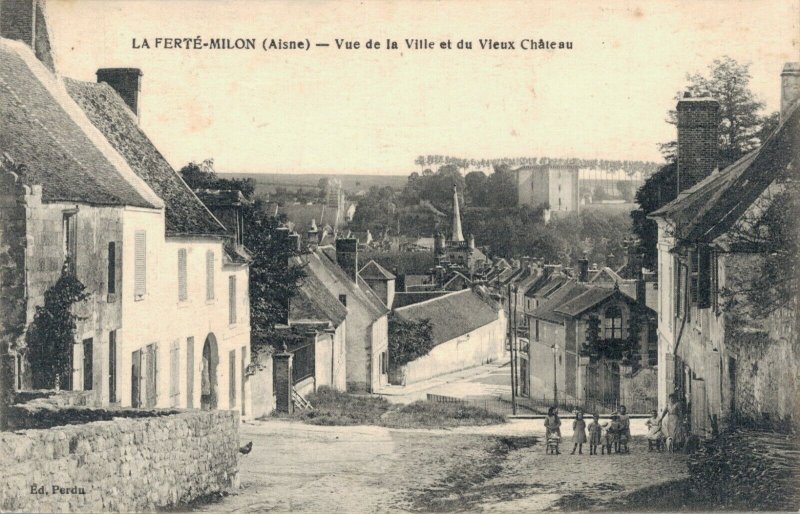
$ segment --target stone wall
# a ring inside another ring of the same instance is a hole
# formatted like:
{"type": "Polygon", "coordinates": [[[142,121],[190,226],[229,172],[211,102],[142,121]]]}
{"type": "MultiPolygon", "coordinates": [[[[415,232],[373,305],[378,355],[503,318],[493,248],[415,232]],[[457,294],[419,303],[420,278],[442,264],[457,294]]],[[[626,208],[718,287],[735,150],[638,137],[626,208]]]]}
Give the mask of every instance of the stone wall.
{"type": "Polygon", "coordinates": [[[57,512],[145,511],[182,505],[207,495],[231,491],[238,487],[239,414],[234,411],[187,411],[176,414],[142,418],[115,418],[111,420],[48,429],[0,433],[0,511],[57,512]]]}
{"type": "Polygon", "coordinates": [[[27,192],[18,175],[12,170],[21,171],[7,158],[0,156],[0,429],[4,427],[6,422],[6,408],[10,403],[14,388],[14,363],[9,351],[17,345],[24,332],[26,320],[25,301],[25,267],[26,221],[24,200],[27,192]]]}

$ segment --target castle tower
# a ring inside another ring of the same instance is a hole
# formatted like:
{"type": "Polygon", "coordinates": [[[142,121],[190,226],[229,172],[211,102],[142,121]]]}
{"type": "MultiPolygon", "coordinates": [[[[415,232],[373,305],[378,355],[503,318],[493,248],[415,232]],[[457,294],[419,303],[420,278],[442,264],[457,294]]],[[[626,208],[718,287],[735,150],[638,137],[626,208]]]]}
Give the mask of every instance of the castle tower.
{"type": "Polygon", "coordinates": [[[464,237],[462,232],[460,214],[458,198],[457,188],[454,184],[453,210],[452,233],[451,241],[462,242],[464,241],[464,237]]]}

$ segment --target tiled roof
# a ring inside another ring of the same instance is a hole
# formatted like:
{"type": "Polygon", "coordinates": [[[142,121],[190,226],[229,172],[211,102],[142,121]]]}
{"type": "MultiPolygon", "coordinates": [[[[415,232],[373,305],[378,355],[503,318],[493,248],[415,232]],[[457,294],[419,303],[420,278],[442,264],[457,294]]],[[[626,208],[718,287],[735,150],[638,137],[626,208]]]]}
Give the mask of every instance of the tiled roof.
{"type": "Polygon", "coordinates": [[[414,292],[399,292],[395,293],[393,304],[393,308],[397,309],[398,308],[417,303],[433,299],[450,293],[450,291],[416,291],[414,292]]]}
{"type": "Polygon", "coordinates": [[[126,205],[149,208],[161,208],[161,202],[134,174],[97,132],[89,121],[66,93],[57,78],[38,61],[29,48],[21,43],[0,39],[0,152],[6,153],[17,163],[25,166],[24,182],[28,185],[42,185],[42,197],[45,202],[64,201],[109,206],[126,205]]]}
{"type": "Polygon", "coordinates": [[[96,128],[101,132],[119,154],[126,160],[130,167],[165,203],[166,235],[205,235],[216,236],[225,234],[226,230],[190,189],[157,149],[138,125],[133,115],[126,104],[110,86],[104,83],[95,83],[64,79],[67,91],[83,110],[96,128]]]}
{"type": "Polygon", "coordinates": [[[363,286],[356,285],[338,265],[335,261],[335,250],[329,247],[321,247],[304,257],[307,260],[309,268],[323,270],[332,278],[349,290],[350,295],[364,307],[372,320],[375,320],[389,312],[387,308],[364,282],[363,286]],[[328,251],[332,251],[332,259],[328,256],[328,251]]]}
{"type": "Polygon", "coordinates": [[[471,289],[467,289],[449,294],[433,299],[395,309],[395,314],[403,319],[419,321],[426,319],[430,320],[433,330],[434,345],[441,344],[467,334],[498,319],[499,315],[497,308],[471,289]]]}
{"type": "Polygon", "coordinates": [[[468,277],[459,272],[455,272],[453,276],[442,286],[442,289],[450,291],[456,291],[461,290],[467,288],[471,286],[472,282],[468,277]]]}
{"type": "Polygon", "coordinates": [[[318,270],[309,267],[309,272],[302,280],[298,289],[298,293],[290,300],[289,319],[289,324],[329,321],[334,327],[338,327],[347,317],[347,309],[328,290],[316,274],[318,270]]]}
{"type": "Polygon", "coordinates": [[[386,269],[392,270],[396,268],[398,274],[418,274],[422,275],[429,274],[430,270],[435,266],[435,260],[432,252],[386,252],[370,251],[368,252],[360,252],[359,259],[370,259],[374,260],[386,269]]]}
{"type": "Polygon", "coordinates": [[[800,104],[796,104],[787,114],[775,132],[756,150],[750,153],[720,172],[716,172],[686,191],[682,192],[676,199],[649,215],[655,218],[663,217],[674,221],[678,229],[677,236],[680,242],[711,242],[730,228],[775,179],[777,174],[796,161],[800,142],[800,104]]]}
{"type": "Polygon", "coordinates": [[[362,278],[369,279],[373,279],[394,280],[396,277],[372,259],[360,270],[359,274],[362,278]]]}

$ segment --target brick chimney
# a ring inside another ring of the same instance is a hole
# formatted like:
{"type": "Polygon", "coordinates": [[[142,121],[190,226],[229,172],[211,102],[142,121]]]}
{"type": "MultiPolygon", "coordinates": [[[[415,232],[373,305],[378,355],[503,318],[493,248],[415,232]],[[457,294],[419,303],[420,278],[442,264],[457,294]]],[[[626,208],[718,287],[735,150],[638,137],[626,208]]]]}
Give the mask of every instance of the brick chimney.
{"type": "Polygon", "coordinates": [[[139,114],[138,98],[141,90],[141,81],[142,73],[140,69],[136,68],[104,68],[96,70],[97,83],[104,82],[111,86],[119,95],[138,118],[139,114]]]}
{"type": "Polygon", "coordinates": [[[785,119],[788,112],[791,107],[800,100],[800,62],[787,62],[784,66],[781,76],[781,105],[780,114],[781,120],[785,119]]]}
{"type": "Polygon", "coordinates": [[[0,0],[0,37],[20,41],[32,48],[36,56],[50,71],[55,72],[55,68],[52,56],[52,51],[47,24],[47,18],[44,0],[0,0]]]}
{"type": "Polygon", "coordinates": [[[585,254],[582,258],[578,260],[578,269],[579,267],[578,281],[583,283],[587,283],[589,278],[589,262],[585,254]]]}
{"type": "Polygon", "coordinates": [[[712,172],[718,165],[718,122],[719,102],[709,97],[694,98],[687,92],[677,105],[678,131],[677,163],[678,177],[678,192],[688,189],[702,180],[712,172]]]}
{"type": "Polygon", "coordinates": [[[352,280],[356,281],[358,272],[358,241],[354,238],[347,239],[336,239],[336,260],[338,264],[352,280]]]}

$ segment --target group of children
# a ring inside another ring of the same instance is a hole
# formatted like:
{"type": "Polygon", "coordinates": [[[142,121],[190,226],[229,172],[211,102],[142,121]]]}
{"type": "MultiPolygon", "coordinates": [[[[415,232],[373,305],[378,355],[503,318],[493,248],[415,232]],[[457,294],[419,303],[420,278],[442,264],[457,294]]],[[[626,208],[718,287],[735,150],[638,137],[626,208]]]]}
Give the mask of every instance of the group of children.
{"type": "MultiPolygon", "coordinates": [[[[573,422],[573,448],[571,454],[575,454],[576,450],[582,455],[582,447],[588,440],[590,455],[596,455],[599,445],[601,454],[611,454],[612,450],[616,453],[628,453],[628,442],[630,438],[630,420],[625,406],[620,406],[619,412],[612,414],[610,422],[600,423],[598,413],[593,414],[593,421],[587,426],[581,410],[576,411],[575,418],[573,422]]],[[[545,420],[546,436],[546,453],[560,454],[559,447],[561,439],[561,421],[556,407],[551,407],[545,420]]]]}

